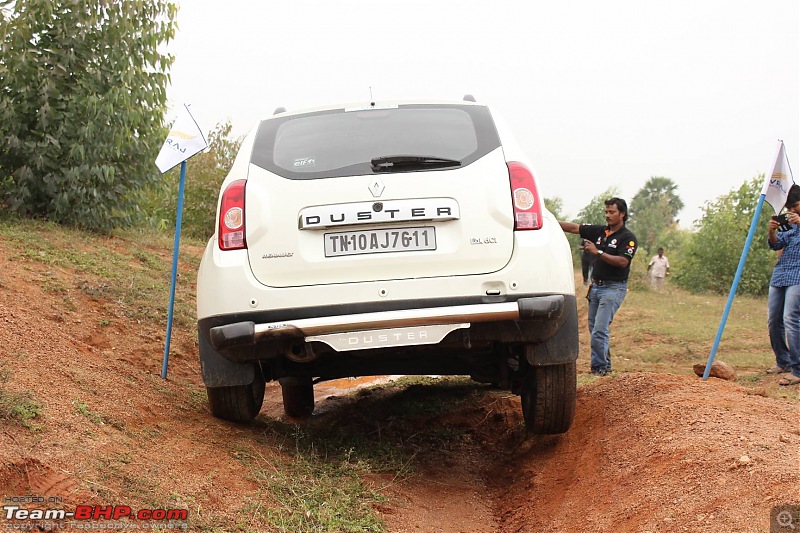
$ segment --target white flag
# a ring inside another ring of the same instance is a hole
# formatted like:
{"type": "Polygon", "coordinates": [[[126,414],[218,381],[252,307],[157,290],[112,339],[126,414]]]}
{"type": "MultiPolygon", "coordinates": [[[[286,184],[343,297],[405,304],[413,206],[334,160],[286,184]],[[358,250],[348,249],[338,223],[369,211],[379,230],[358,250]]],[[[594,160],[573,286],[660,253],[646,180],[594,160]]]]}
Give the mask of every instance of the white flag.
{"type": "Polygon", "coordinates": [[[190,113],[188,106],[184,104],[175,121],[159,153],[155,162],[161,172],[164,173],[208,147],[207,143],[201,130],[190,113]]]}
{"type": "Polygon", "coordinates": [[[777,150],[771,170],[766,176],[765,183],[761,194],[765,194],[765,199],[773,208],[776,214],[784,207],[787,197],[790,188],[794,182],[783,142],[779,141],[777,150]]]}

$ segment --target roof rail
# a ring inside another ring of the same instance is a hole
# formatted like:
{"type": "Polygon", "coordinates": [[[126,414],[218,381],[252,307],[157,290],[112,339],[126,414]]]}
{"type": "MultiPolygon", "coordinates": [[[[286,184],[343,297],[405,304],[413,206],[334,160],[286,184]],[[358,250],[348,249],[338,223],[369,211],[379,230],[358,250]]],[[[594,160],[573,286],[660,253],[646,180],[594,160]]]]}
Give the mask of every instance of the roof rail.
{"type": "Polygon", "coordinates": [[[464,101],[476,102],[476,100],[474,96],[470,94],[465,94],[463,98],[464,101]]]}
{"type": "Polygon", "coordinates": [[[274,110],[273,115],[286,112],[286,108],[281,106],[279,107],[278,107],[274,110]]]}

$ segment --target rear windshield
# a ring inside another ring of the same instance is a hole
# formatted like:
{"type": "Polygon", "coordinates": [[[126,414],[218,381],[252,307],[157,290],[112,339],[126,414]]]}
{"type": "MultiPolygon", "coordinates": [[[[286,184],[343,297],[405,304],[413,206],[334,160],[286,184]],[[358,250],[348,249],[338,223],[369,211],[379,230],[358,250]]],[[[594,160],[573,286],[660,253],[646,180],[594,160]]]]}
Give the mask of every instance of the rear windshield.
{"type": "Polygon", "coordinates": [[[404,105],[399,107],[352,110],[339,109],[316,113],[273,118],[260,122],[251,158],[253,164],[289,179],[311,179],[342,176],[372,174],[376,172],[371,162],[375,158],[403,155],[410,156],[433,157],[458,161],[465,167],[500,146],[499,138],[488,110],[485,106],[460,105],[404,105]]]}

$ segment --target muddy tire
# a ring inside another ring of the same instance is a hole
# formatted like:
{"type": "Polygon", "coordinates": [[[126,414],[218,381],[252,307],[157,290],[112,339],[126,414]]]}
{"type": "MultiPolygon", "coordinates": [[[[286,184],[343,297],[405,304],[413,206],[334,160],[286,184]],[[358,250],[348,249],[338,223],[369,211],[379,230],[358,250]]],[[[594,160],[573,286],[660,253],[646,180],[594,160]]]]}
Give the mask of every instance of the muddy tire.
{"type": "Polygon", "coordinates": [[[290,417],[302,419],[310,417],[313,412],[315,403],[314,397],[313,384],[311,378],[281,378],[280,382],[285,413],[290,417]]]}
{"type": "Polygon", "coordinates": [[[532,434],[557,434],[566,432],[571,426],[575,411],[577,382],[576,371],[576,362],[566,364],[530,367],[528,376],[521,392],[522,410],[526,426],[532,434]]]}
{"type": "Polygon", "coordinates": [[[245,423],[253,420],[261,410],[265,392],[265,381],[260,371],[256,371],[254,382],[248,385],[223,387],[207,387],[207,392],[210,410],[215,417],[235,422],[245,423]]]}

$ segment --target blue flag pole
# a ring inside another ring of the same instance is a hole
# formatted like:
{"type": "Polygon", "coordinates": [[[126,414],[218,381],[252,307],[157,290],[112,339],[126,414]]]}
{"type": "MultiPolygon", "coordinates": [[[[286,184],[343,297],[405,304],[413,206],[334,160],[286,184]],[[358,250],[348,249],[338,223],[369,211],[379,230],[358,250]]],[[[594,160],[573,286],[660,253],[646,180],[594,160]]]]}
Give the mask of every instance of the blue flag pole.
{"type": "Polygon", "coordinates": [[[181,231],[184,188],[187,164],[185,160],[181,164],[176,221],[171,280],[171,289],[168,312],[166,338],[161,375],[162,379],[166,380],[173,318],[173,312],[176,288],[178,259],[180,238],[181,231]]]}
{"type": "Polygon", "coordinates": [[[707,381],[722,335],[744,267],[746,260],[757,226],[765,199],[766,195],[762,193],[759,198],[746,241],[731,288],[729,295],[721,320],[714,343],[712,347],[702,379],[707,381]]]}

